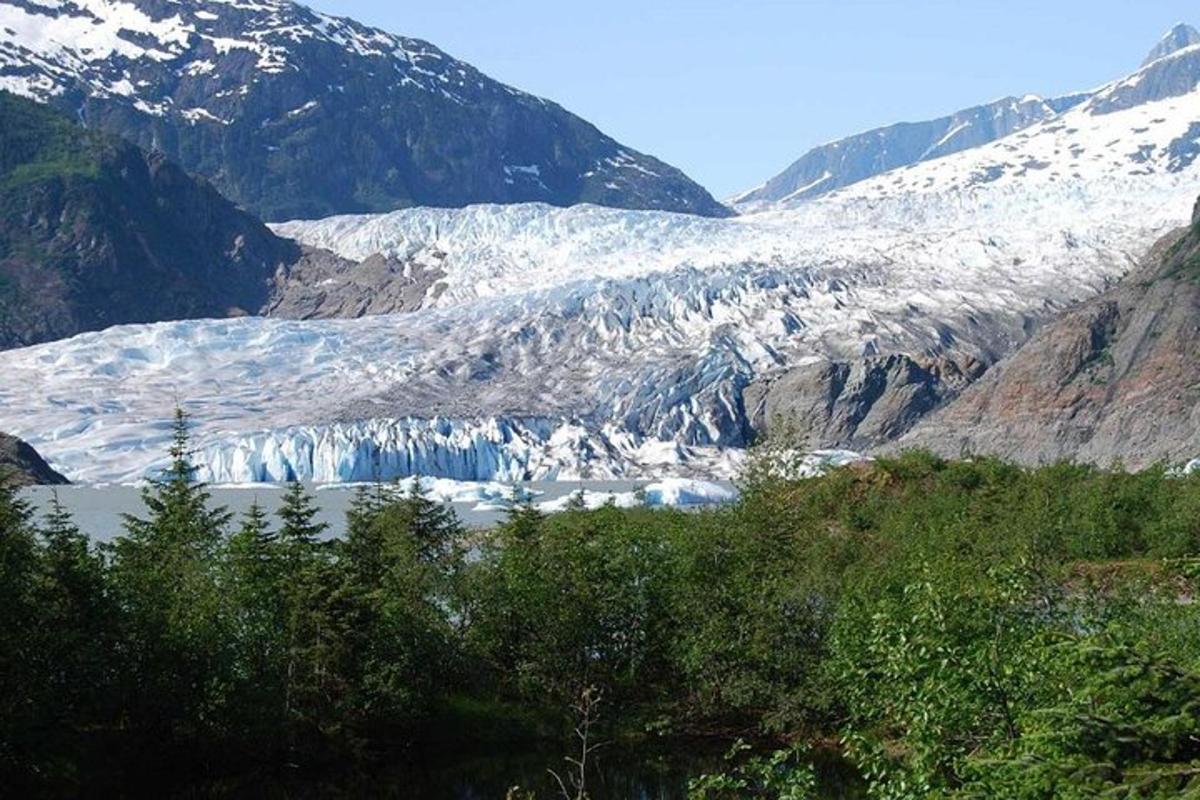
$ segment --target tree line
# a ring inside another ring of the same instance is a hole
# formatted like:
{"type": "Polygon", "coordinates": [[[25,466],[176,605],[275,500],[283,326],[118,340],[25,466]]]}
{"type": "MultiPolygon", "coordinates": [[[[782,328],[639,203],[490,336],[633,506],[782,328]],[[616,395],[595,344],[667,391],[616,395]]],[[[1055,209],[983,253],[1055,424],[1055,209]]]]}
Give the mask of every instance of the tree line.
{"type": "Polygon", "coordinates": [[[144,509],[109,546],[95,547],[56,500],[39,519],[10,487],[0,492],[0,768],[10,785],[65,792],[152,762],[204,770],[381,759],[428,738],[459,746],[493,729],[505,739],[563,736],[582,697],[601,710],[596,737],[634,741],[689,736],[742,740],[724,764],[692,780],[694,798],[825,798],[816,752],[833,749],[859,776],[853,791],[877,798],[1200,797],[1200,479],[1157,468],[1136,474],[1063,464],[1029,470],[987,458],[951,462],[915,452],[801,481],[780,477],[776,467],[748,470],[736,504],[700,512],[608,507],[546,515],[516,497],[503,522],[489,531],[467,531],[449,508],[410,490],[381,485],[357,491],[340,536],[330,536],[303,486],[289,485],[276,515],[255,507],[236,520],[193,477],[185,417],[178,415],[168,468],[143,491],[144,509]]]}

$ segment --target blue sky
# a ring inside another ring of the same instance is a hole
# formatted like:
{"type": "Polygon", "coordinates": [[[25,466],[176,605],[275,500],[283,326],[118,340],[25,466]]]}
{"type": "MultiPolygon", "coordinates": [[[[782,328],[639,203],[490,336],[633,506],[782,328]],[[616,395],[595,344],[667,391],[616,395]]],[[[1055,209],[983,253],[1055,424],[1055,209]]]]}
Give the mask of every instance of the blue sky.
{"type": "Polygon", "coordinates": [[[583,3],[548,0],[306,0],[320,10],[351,17],[394,32],[426,39],[500,80],[561,103],[622,142],[677,165],[721,198],[763,181],[813,145],[882,124],[933,117],[1010,94],[1055,94],[1090,88],[1133,70],[1165,31],[1179,20],[1200,25],[1200,5],[1175,0],[890,0],[724,0],[609,0],[583,3]]]}

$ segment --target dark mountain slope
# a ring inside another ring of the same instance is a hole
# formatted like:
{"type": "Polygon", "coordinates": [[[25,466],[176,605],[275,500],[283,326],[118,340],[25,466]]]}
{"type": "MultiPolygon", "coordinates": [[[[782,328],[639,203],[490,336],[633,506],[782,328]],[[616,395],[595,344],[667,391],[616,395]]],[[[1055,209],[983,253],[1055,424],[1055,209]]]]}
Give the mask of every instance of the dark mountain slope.
{"type": "Polygon", "coordinates": [[[135,146],[111,136],[83,130],[55,112],[33,102],[0,91],[0,347],[27,345],[122,323],[257,313],[268,301],[276,274],[301,258],[300,247],[271,233],[265,226],[236,207],[205,182],[194,179],[160,155],[148,155],[135,146]]]}

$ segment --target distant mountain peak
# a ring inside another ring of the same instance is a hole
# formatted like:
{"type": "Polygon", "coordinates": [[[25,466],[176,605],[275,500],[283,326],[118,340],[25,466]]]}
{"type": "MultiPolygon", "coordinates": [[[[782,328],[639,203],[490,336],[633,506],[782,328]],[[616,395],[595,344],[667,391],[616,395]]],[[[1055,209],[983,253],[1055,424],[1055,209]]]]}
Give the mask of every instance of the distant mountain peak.
{"type": "MultiPolygon", "coordinates": [[[[1169,29],[1137,71],[1090,91],[1054,97],[1032,94],[1004,97],[933,120],[897,124],[861,133],[809,150],[785,170],[755,188],[732,197],[728,203],[742,213],[795,206],[842,189],[895,172],[887,186],[909,186],[901,170],[967,151],[981,150],[989,163],[967,177],[955,176],[969,183],[993,180],[1008,172],[1028,177],[1052,165],[1073,164],[1063,175],[1078,179],[1076,164],[1090,151],[1095,159],[1095,144],[1075,140],[1065,157],[1063,148],[1052,148],[1037,158],[1019,162],[1012,156],[1037,136],[1047,142],[1061,132],[1070,137],[1076,124],[1058,128],[1056,120],[1073,111],[1101,116],[1191,94],[1200,88],[1200,30],[1182,22],[1169,29]],[[998,149],[980,150],[1018,133],[1025,134],[998,149]]],[[[1171,134],[1165,145],[1157,139],[1143,143],[1138,150],[1118,153],[1135,170],[1151,169],[1149,161],[1158,161],[1156,167],[1175,172],[1190,165],[1200,151],[1200,123],[1191,118],[1192,112],[1181,109],[1168,126],[1158,111],[1133,124],[1128,133],[1137,137],[1155,127],[1168,137],[1168,127],[1182,123],[1184,135],[1171,134]]],[[[1123,140],[1115,136],[1103,139],[1115,147],[1123,140]]],[[[885,185],[877,182],[873,187],[879,191],[885,185]]]]}
{"type": "Polygon", "coordinates": [[[1181,22],[1177,24],[1166,33],[1142,63],[1143,67],[1155,61],[1191,46],[1200,44],[1200,31],[1190,25],[1181,22]]]}
{"type": "Polygon", "coordinates": [[[800,203],[887,172],[987,144],[1055,117],[1084,102],[1090,95],[1080,94],[1048,99],[1034,93],[1021,97],[1007,96],[936,119],[912,123],[900,123],[854,135],[811,149],[782,172],[756,188],[735,196],[729,202],[742,212],[754,212],[780,203],[789,204],[800,203]]]}

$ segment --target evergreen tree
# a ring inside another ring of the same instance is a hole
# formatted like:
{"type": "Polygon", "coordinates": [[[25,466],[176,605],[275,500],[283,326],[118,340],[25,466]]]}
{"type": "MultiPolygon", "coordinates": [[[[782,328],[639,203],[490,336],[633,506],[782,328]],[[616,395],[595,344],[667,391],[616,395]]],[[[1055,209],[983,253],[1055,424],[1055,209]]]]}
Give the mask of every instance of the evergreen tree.
{"type": "Polygon", "coordinates": [[[255,498],[248,510],[244,513],[238,530],[229,537],[227,559],[230,569],[230,580],[239,591],[249,591],[256,596],[260,595],[269,596],[278,589],[278,577],[281,565],[281,558],[278,533],[272,530],[266,512],[255,498]]]}
{"type": "Polygon", "coordinates": [[[0,605],[5,621],[0,626],[0,780],[6,772],[28,770],[38,757],[35,739],[43,710],[40,703],[46,699],[38,690],[40,683],[38,656],[42,642],[40,612],[37,595],[40,576],[38,544],[31,523],[31,512],[28,504],[16,496],[15,486],[7,480],[0,479],[0,605]]]}
{"type": "Polygon", "coordinates": [[[419,559],[428,564],[438,564],[447,569],[463,533],[462,527],[453,509],[444,503],[427,497],[421,488],[419,479],[414,478],[402,501],[396,505],[401,516],[408,516],[408,533],[415,541],[419,559]]]}
{"type": "Polygon", "coordinates": [[[256,497],[241,519],[241,527],[229,539],[229,551],[230,559],[234,560],[239,573],[246,576],[270,575],[271,563],[277,558],[276,545],[280,536],[272,529],[265,512],[256,497]]]}
{"type": "Polygon", "coordinates": [[[63,728],[80,728],[106,722],[112,708],[111,675],[110,669],[115,641],[114,612],[107,590],[104,564],[54,491],[40,530],[43,540],[43,583],[39,600],[47,642],[41,653],[44,661],[43,676],[59,710],[58,725],[63,728]]]}
{"type": "Polygon", "coordinates": [[[286,549],[296,549],[299,553],[311,554],[318,549],[320,538],[329,527],[327,523],[314,521],[319,510],[313,505],[312,497],[299,482],[291,482],[288,487],[278,514],[282,523],[277,537],[286,549]]]}
{"type": "Polygon", "coordinates": [[[230,706],[234,724],[252,738],[270,741],[287,721],[284,706],[284,663],[286,655],[285,606],[282,600],[282,561],[277,533],[271,530],[266,513],[256,500],[243,516],[240,528],[229,538],[226,585],[236,653],[235,681],[232,687],[235,700],[230,706]]]}
{"type": "Polygon", "coordinates": [[[546,515],[533,504],[531,494],[514,485],[505,509],[505,523],[502,528],[503,538],[518,541],[528,541],[535,538],[545,519],[546,515]]]}
{"type": "Polygon", "coordinates": [[[349,582],[358,586],[379,586],[384,569],[382,526],[376,524],[378,515],[386,502],[386,497],[381,494],[381,485],[377,483],[372,492],[361,486],[356,491],[346,515],[346,535],[341,545],[342,563],[349,582]]]}
{"type": "Polygon", "coordinates": [[[230,578],[235,588],[241,591],[251,591],[255,596],[276,591],[281,560],[278,534],[271,529],[266,513],[256,499],[243,516],[240,527],[229,539],[227,560],[230,567],[230,578]]]}
{"type": "Polygon", "coordinates": [[[256,498],[243,516],[242,523],[234,538],[244,543],[247,548],[247,553],[257,561],[267,560],[271,554],[272,545],[279,539],[278,534],[271,530],[266,512],[258,502],[256,498]]]}
{"type": "Polygon", "coordinates": [[[450,508],[421,494],[419,479],[415,478],[404,493],[394,492],[385,503],[360,501],[351,509],[344,576],[345,594],[354,609],[352,657],[357,690],[354,702],[360,727],[393,727],[408,722],[427,707],[437,686],[451,678],[450,639],[452,634],[447,619],[446,604],[461,561],[461,523],[450,508]]]}
{"type": "Polygon", "coordinates": [[[143,519],[129,514],[125,519],[126,535],[117,540],[112,549],[112,573],[115,598],[121,606],[128,661],[124,689],[129,710],[148,734],[157,737],[175,732],[196,734],[212,723],[229,670],[232,651],[219,565],[224,533],[231,516],[225,508],[213,508],[207,488],[194,480],[186,413],[176,409],[168,468],[141,492],[147,515],[143,519]]]}
{"type": "Polygon", "coordinates": [[[131,539],[163,546],[177,545],[184,549],[193,550],[196,557],[211,557],[216,551],[232,515],[223,507],[210,507],[211,496],[205,485],[195,480],[196,468],[191,460],[190,437],[186,412],[181,408],[176,408],[173,424],[172,443],[168,451],[170,462],[166,469],[142,491],[142,500],[148,512],[148,518],[125,515],[125,527],[131,539]]]}
{"type": "Polygon", "coordinates": [[[282,563],[279,575],[285,637],[284,682],[284,708],[297,736],[294,746],[302,746],[304,737],[326,737],[340,733],[346,693],[345,658],[348,618],[338,595],[339,583],[330,548],[320,538],[329,526],[315,520],[318,511],[302,484],[294,481],[288,488],[278,515],[281,521],[277,545],[281,553],[282,563]]]}

